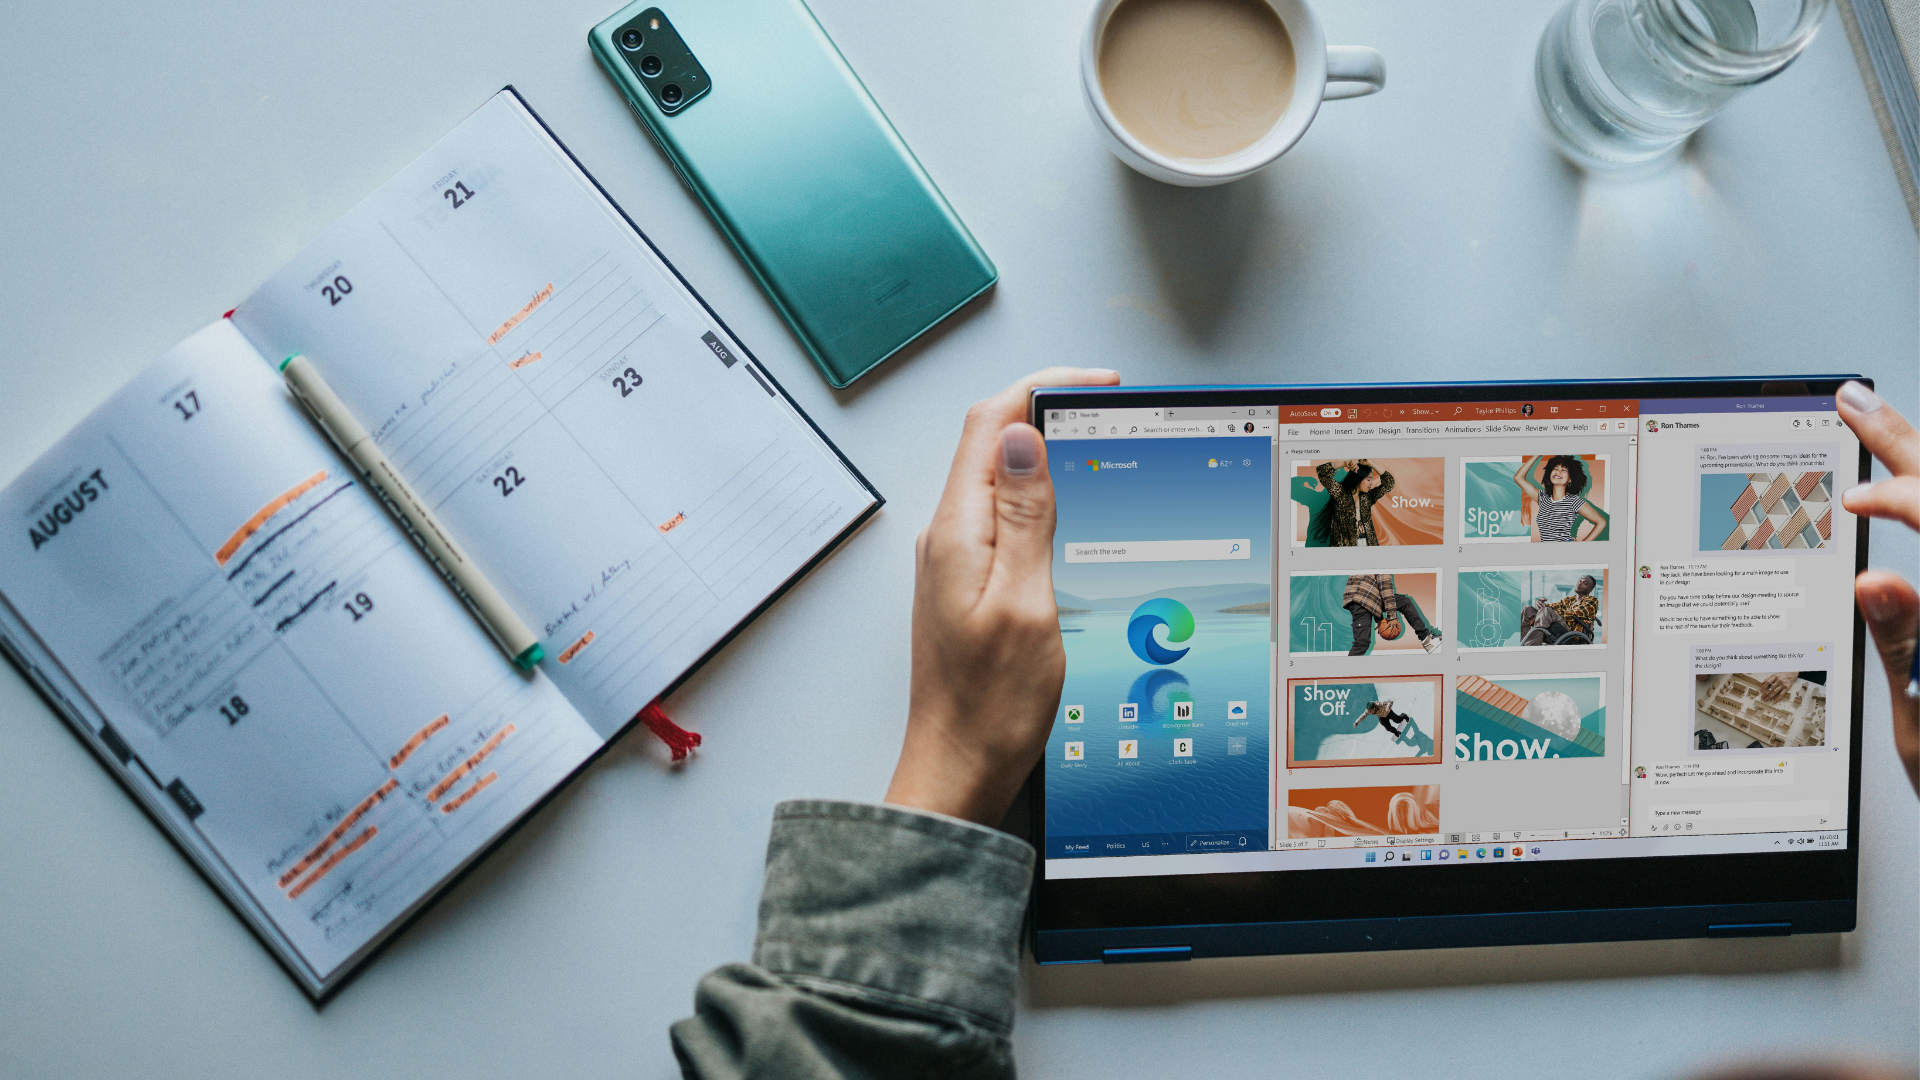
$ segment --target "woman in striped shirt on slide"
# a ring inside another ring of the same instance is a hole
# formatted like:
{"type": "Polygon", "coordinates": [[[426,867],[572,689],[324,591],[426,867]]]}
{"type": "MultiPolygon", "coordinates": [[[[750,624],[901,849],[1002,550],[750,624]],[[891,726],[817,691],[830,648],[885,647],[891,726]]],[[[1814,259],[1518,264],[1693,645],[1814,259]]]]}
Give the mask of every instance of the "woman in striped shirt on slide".
{"type": "Polygon", "coordinates": [[[1527,460],[1514,476],[1515,481],[1527,495],[1536,499],[1532,538],[1536,542],[1561,542],[1593,540],[1607,523],[1605,517],[1587,501],[1584,494],[1588,487],[1588,477],[1583,463],[1577,455],[1557,455],[1547,458],[1541,482],[1536,481],[1542,456],[1538,455],[1527,460]]]}

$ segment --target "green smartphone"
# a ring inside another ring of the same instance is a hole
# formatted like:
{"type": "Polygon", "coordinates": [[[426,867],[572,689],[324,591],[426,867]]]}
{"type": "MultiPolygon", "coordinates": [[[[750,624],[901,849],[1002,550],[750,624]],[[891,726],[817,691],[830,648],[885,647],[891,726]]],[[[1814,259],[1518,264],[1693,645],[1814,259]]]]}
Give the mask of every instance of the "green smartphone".
{"type": "Polygon", "coordinates": [[[832,386],[843,388],[994,284],[995,268],[801,0],[700,0],[668,9],[638,0],[591,29],[590,49],[687,186],[694,192],[832,386]]]}

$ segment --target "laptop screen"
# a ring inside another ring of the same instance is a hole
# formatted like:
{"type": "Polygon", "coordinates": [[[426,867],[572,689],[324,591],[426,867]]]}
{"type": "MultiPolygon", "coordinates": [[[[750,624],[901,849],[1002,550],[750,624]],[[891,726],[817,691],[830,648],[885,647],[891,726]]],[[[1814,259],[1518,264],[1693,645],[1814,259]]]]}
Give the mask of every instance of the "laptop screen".
{"type": "Polygon", "coordinates": [[[1044,877],[1055,880],[1360,867],[1388,863],[1439,866],[1847,848],[1856,526],[1837,498],[1859,475],[1860,447],[1827,397],[1400,402],[1334,404],[1157,405],[1150,390],[1091,410],[1039,406],[1059,508],[1053,574],[1068,670],[1044,765],[1044,877]]]}

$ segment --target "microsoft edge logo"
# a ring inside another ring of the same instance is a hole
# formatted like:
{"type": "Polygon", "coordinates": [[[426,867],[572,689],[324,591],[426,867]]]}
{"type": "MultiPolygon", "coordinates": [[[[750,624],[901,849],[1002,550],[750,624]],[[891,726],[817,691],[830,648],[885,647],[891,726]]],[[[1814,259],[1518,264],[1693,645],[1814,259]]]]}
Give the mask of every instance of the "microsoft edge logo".
{"type": "Polygon", "coordinates": [[[1189,653],[1190,648],[1173,651],[1162,647],[1154,638],[1155,626],[1167,626],[1167,641],[1183,642],[1192,636],[1195,624],[1190,610],[1180,602],[1167,598],[1156,598],[1144,602],[1135,609],[1129,621],[1127,635],[1132,650],[1141,660],[1158,665],[1170,665],[1189,653]]]}

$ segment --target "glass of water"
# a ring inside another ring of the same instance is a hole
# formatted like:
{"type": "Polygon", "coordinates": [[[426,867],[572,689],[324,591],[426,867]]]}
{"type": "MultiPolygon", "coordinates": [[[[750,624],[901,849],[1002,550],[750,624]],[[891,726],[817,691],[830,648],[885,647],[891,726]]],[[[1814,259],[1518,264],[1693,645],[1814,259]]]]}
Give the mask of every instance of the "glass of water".
{"type": "Polygon", "coordinates": [[[1565,156],[1593,171],[1622,172],[1656,166],[1673,158],[1688,136],[1714,116],[1741,90],[1769,79],[1787,67],[1812,40],[1832,0],[1571,0],[1556,14],[1541,39],[1536,58],[1536,88],[1545,116],[1565,156]]]}

